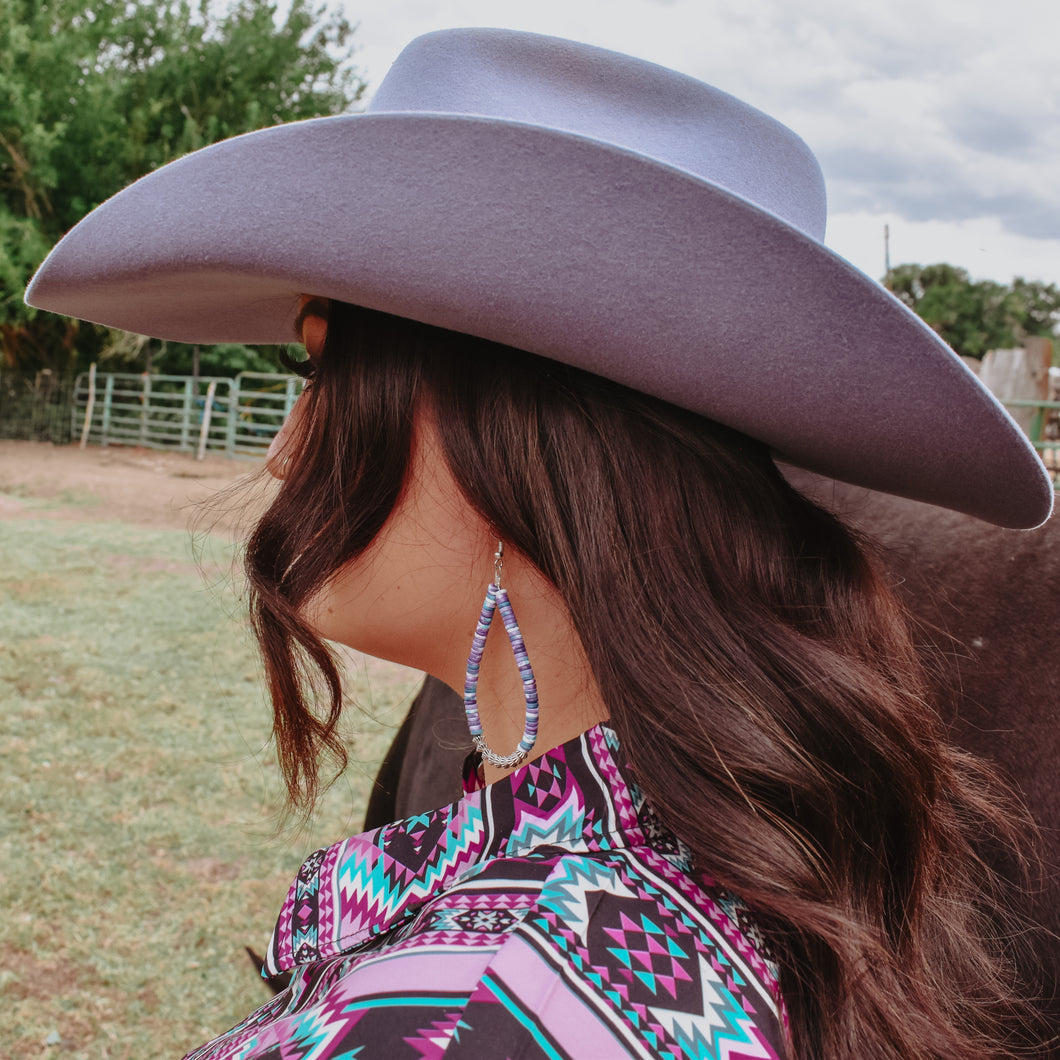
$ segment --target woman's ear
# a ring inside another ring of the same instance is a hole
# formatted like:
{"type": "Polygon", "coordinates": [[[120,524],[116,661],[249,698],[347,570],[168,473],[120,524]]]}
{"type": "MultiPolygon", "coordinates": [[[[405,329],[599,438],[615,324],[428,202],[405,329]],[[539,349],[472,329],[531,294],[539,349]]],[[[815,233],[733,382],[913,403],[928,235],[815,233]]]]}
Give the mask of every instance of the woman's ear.
{"type": "Polygon", "coordinates": [[[295,324],[295,329],[310,359],[319,359],[322,354],[327,334],[330,305],[329,300],[317,296],[301,295],[299,311],[295,324]]]}

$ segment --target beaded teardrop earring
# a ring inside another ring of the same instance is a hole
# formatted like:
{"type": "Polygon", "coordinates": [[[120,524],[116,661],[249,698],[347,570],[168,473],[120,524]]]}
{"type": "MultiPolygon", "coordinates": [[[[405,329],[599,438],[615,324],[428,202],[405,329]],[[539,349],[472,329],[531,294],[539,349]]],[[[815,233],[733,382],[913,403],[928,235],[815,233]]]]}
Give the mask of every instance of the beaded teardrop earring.
{"type": "Polygon", "coordinates": [[[484,760],[499,768],[510,768],[522,762],[532,750],[536,741],[539,712],[536,682],[526,651],[522,635],[506,590],[500,586],[503,563],[503,542],[499,541],[494,557],[495,573],[493,582],[489,584],[474,636],[467,666],[464,690],[464,706],[473,743],[484,760]],[[487,746],[477,708],[477,685],[480,665],[488,633],[495,613],[499,609],[511,645],[522,682],[526,709],[523,735],[515,751],[507,755],[499,755],[487,746]]]}

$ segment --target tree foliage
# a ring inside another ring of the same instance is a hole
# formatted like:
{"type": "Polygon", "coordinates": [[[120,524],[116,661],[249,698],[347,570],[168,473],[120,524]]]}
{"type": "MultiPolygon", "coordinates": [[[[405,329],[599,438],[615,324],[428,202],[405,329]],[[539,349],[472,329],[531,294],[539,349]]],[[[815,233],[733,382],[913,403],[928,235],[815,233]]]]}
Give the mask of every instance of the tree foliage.
{"type": "Polygon", "coordinates": [[[6,363],[66,367],[81,353],[82,360],[129,346],[111,340],[108,330],[38,312],[23,305],[22,296],[30,275],[60,236],[92,208],[140,176],[182,154],[215,141],[272,124],[345,111],[361,96],[365,85],[351,64],[352,28],[342,16],[310,5],[311,0],[294,0],[284,21],[277,23],[275,5],[266,0],[237,0],[222,14],[206,0],[4,0],[0,7],[0,346],[6,363]]]}
{"type": "Polygon", "coordinates": [[[989,350],[1018,346],[1026,336],[1056,336],[1060,323],[1060,289],[1056,285],[1017,278],[1008,286],[992,281],[972,281],[966,270],[947,264],[926,265],[904,264],[891,269],[884,284],[959,353],[979,358],[989,350]]]}

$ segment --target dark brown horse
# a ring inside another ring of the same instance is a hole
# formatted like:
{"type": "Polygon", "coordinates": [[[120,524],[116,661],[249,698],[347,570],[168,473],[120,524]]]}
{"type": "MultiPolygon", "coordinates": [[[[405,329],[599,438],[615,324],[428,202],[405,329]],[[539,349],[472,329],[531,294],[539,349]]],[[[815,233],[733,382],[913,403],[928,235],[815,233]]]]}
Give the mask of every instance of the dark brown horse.
{"type": "MultiPolygon", "coordinates": [[[[843,486],[791,471],[793,482],[881,543],[897,588],[915,619],[953,742],[993,762],[1022,795],[1041,832],[1041,879],[1027,897],[1027,916],[1044,926],[1035,939],[1046,968],[1043,996],[1053,998],[1050,1014],[1060,1028],[1060,516],[1036,533],[1001,530],[972,518],[919,503],[843,486]]],[[[366,818],[368,828],[459,799],[461,763],[470,747],[460,699],[442,683],[428,678],[398,734],[379,773],[366,818]]],[[[1047,1055],[1060,1059],[1060,1044],[1047,1055]]]]}

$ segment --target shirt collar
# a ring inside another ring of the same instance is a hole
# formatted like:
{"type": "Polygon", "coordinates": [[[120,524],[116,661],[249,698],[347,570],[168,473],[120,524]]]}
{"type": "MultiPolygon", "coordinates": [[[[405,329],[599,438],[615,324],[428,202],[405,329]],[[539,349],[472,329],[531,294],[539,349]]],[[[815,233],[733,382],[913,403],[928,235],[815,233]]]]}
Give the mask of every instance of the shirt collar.
{"type": "Polygon", "coordinates": [[[618,739],[608,727],[599,724],[498,781],[450,805],[354,836],[312,854],[303,864],[283,906],[269,946],[264,972],[267,976],[342,953],[393,928],[441,892],[480,871],[491,859],[504,856],[524,856],[543,846],[583,852],[641,845],[645,842],[635,806],[641,800],[618,766],[618,739]]]}

